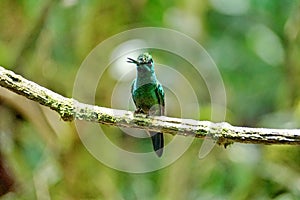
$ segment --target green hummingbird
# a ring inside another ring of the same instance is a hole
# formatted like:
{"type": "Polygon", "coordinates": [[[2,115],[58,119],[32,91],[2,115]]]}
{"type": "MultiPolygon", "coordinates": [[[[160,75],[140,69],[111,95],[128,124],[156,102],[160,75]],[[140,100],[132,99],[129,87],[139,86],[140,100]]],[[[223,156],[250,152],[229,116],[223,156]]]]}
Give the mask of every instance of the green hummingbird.
{"type": "MultiPolygon", "coordinates": [[[[157,116],[164,115],[165,109],[164,91],[162,86],[157,79],[154,68],[154,62],[151,55],[148,53],[143,53],[137,57],[137,61],[129,57],[127,62],[136,64],[137,68],[137,74],[136,79],[132,82],[131,90],[132,98],[135,104],[136,108],[135,113],[139,113],[153,116],[157,116]]],[[[163,152],[164,142],[163,133],[149,131],[152,141],[154,150],[159,157],[161,157],[163,152]]]]}

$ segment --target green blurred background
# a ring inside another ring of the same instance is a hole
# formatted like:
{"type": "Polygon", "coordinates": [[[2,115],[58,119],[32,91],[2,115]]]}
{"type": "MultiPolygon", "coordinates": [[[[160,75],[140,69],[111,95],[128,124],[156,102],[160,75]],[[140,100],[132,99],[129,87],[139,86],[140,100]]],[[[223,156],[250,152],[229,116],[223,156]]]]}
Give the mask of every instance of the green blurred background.
{"type": "MultiPolygon", "coordinates": [[[[234,125],[255,127],[300,128],[300,6],[298,0],[205,0],[167,1],[149,0],[110,1],[82,0],[0,0],[0,65],[12,70],[37,83],[68,97],[72,97],[73,83],[79,66],[91,50],[102,41],[120,32],[137,27],[151,26],[171,28],[186,34],[200,43],[207,50],[218,66],[226,88],[227,98],[227,110],[226,121],[234,125]]],[[[52,111],[27,100],[0,87],[0,132],[2,181],[0,181],[1,199],[218,199],[300,199],[300,149],[295,146],[273,146],[233,144],[229,148],[217,147],[204,159],[198,160],[198,152],[202,143],[202,139],[196,139],[186,153],[173,164],[159,171],[143,174],[131,174],[117,171],[102,164],[93,157],[82,144],[72,123],[65,123],[52,111]]],[[[113,79],[108,73],[104,80],[108,83],[97,97],[96,104],[110,107],[110,93],[113,79]]],[[[209,95],[205,91],[200,100],[201,116],[197,119],[210,119],[209,95]]],[[[122,137],[129,147],[133,141],[126,139],[118,129],[112,129],[111,137],[122,137]]],[[[152,150],[149,141],[143,141],[147,150],[152,150]]]]}

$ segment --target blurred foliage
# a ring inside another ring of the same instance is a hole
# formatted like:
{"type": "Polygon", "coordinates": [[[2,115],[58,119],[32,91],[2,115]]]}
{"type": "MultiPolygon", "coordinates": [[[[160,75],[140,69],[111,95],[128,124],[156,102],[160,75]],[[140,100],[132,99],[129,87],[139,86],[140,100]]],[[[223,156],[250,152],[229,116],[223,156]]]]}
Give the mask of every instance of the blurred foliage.
{"type": "MultiPolygon", "coordinates": [[[[241,0],[173,1],[145,0],[115,1],[41,0],[0,0],[0,64],[48,88],[68,97],[72,96],[73,83],[79,66],[90,51],[102,41],[122,31],[137,27],[152,26],[171,28],[187,34],[204,46],[218,66],[226,88],[227,98],[227,121],[235,125],[282,128],[300,128],[300,53],[299,18],[300,8],[299,1],[295,0],[274,1],[270,0],[241,0]]],[[[0,94],[0,141],[3,160],[12,173],[16,183],[13,191],[1,197],[3,199],[281,199],[300,199],[300,170],[299,147],[287,146],[267,146],[234,144],[226,149],[217,146],[204,160],[198,160],[198,151],[203,141],[197,139],[183,156],[171,165],[159,171],[143,174],[133,174],[116,171],[97,161],[83,146],[73,125],[60,120],[54,112],[1,89],[0,94]]],[[[111,74],[106,73],[96,98],[97,105],[110,106],[110,95],[116,81],[111,74]]],[[[210,119],[210,98],[203,80],[199,80],[201,86],[196,89],[201,112],[201,119],[210,119]]],[[[131,146],[137,141],[127,137],[117,128],[103,127],[111,131],[109,137],[131,151],[131,146]]],[[[198,80],[193,79],[193,72],[181,68],[181,73],[195,85],[198,80]]],[[[148,140],[141,140],[139,148],[149,152],[151,148],[148,140]]],[[[181,116],[178,110],[169,106],[167,112],[175,116],[181,116]]],[[[170,92],[169,105],[178,106],[170,92]]],[[[160,75],[160,79],[173,77],[160,75]]],[[[166,136],[168,141],[173,136],[166,136]]]]}

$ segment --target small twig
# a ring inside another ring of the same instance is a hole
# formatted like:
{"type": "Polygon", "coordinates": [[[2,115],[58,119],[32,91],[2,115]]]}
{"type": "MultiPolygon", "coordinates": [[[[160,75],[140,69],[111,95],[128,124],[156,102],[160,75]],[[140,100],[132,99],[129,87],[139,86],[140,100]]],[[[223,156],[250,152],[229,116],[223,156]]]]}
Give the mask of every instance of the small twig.
{"type": "Polygon", "coordinates": [[[232,126],[225,122],[219,123],[215,123],[208,121],[200,121],[189,119],[172,118],[164,116],[148,117],[144,115],[134,115],[132,111],[119,110],[84,104],[73,99],[64,97],[54,92],[26,79],[21,76],[16,74],[13,72],[0,67],[0,86],[8,89],[27,98],[46,106],[59,113],[62,119],[66,121],[78,120],[82,120],[121,127],[135,128],[161,132],[175,135],[176,134],[187,136],[192,136],[200,138],[209,137],[216,140],[218,144],[227,145],[234,142],[262,144],[291,144],[295,145],[300,144],[300,130],[296,129],[276,129],[258,128],[238,127],[232,126]]]}

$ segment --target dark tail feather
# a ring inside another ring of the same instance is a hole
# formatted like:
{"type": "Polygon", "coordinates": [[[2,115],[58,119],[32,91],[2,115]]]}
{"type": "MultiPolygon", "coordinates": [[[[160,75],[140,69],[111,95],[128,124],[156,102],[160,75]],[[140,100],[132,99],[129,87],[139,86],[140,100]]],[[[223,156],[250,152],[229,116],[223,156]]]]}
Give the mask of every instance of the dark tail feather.
{"type": "Polygon", "coordinates": [[[162,133],[152,132],[150,132],[151,137],[153,145],[154,150],[159,158],[160,157],[161,157],[163,153],[164,142],[164,138],[162,133]]]}

